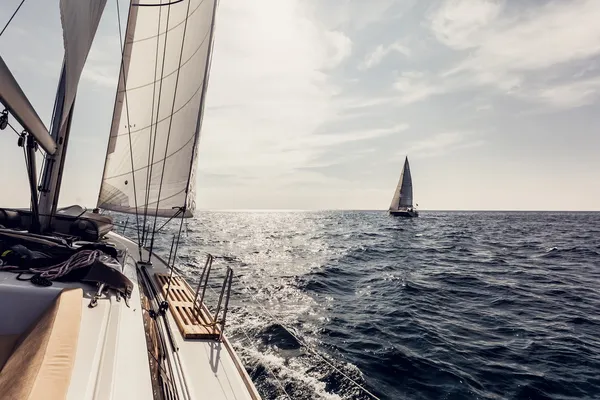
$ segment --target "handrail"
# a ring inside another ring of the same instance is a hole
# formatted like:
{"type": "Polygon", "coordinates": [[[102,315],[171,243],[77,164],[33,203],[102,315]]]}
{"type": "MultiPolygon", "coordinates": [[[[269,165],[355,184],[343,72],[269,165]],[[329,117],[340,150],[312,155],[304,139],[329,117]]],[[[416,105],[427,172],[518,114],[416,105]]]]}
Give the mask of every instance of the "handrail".
{"type": "Polygon", "coordinates": [[[233,269],[228,266],[226,271],[215,312],[212,315],[204,301],[209,278],[212,268],[214,258],[211,254],[207,254],[206,262],[205,263],[196,288],[193,302],[194,312],[197,315],[201,316],[203,307],[207,312],[212,324],[220,326],[218,341],[222,340],[225,327],[231,293],[231,289],[233,278],[233,269]],[[222,311],[222,316],[219,320],[219,315],[222,311]]]}

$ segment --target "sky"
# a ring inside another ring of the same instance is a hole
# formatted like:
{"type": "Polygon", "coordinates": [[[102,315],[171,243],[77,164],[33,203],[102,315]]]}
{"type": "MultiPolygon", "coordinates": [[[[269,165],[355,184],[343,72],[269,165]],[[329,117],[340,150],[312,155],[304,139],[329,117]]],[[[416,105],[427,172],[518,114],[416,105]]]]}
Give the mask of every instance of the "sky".
{"type": "MultiPolygon", "coordinates": [[[[213,61],[199,151],[197,203],[199,209],[388,209],[406,154],[410,160],[415,200],[421,209],[446,210],[600,210],[600,0],[515,1],[487,0],[221,0],[217,15],[213,61]]],[[[115,1],[108,0],[79,88],[60,204],[96,205],[112,115],[120,55],[115,1]]],[[[27,1],[0,40],[0,53],[48,127],[63,54],[58,1],[27,1]]],[[[4,180],[0,203],[5,206],[27,206],[29,196],[22,151],[16,148],[16,135],[8,130],[0,132],[0,169],[4,180]]],[[[0,26],[4,24],[21,0],[3,0],[0,5],[0,26]]],[[[121,0],[122,15],[126,15],[125,1],[121,0]]]]}

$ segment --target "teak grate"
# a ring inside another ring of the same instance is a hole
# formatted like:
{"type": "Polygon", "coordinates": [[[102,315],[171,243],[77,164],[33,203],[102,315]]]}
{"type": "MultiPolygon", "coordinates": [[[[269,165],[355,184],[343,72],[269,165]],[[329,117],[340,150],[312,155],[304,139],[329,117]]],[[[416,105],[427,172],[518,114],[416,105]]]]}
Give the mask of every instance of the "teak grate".
{"type": "Polygon", "coordinates": [[[161,292],[165,297],[169,303],[169,308],[175,320],[184,339],[219,339],[220,335],[220,331],[218,327],[214,325],[212,317],[208,315],[203,309],[201,312],[199,307],[194,310],[194,299],[195,293],[183,278],[176,276],[171,276],[171,284],[168,295],[166,294],[169,280],[169,275],[163,274],[155,274],[154,276],[160,288],[161,292]]]}

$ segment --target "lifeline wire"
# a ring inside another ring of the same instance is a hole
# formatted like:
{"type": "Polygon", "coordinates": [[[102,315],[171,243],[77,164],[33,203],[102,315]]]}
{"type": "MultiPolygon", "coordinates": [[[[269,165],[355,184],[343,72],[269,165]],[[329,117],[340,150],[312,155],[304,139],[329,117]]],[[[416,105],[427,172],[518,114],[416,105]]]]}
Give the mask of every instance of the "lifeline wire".
{"type": "MultiPolygon", "coordinates": [[[[323,356],[296,335],[288,328],[284,325],[263,306],[256,298],[252,293],[251,289],[247,287],[247,286],[240,282],[240,283],[248,292],[252,298],[252,299],[273,321],[277,323],[282,327],[304,347],[310,351],[310,352],[319,357],[334,370],[339,373],[358,388],[375,400],[380,400],[379,398],[346,374],[330,362],[323,356]]],[[[216,294],[217,294],[213,288],[209,288],[216,294]]]]}
{"type": "Polygon", "coordinates": [[[26,0],[22,0],[21,2],[12,15],[0,33],[0,36],[3,36],[2,35],[8,27],[11,22],[16,15],[19,10],[25,1],[26,0]]]}

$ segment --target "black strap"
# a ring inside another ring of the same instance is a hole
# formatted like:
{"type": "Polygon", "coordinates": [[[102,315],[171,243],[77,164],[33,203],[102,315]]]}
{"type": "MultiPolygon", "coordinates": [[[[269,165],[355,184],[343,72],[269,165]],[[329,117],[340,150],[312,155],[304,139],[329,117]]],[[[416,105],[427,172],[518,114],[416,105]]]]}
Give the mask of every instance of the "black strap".
{"type": "Polygon", "coordinates": [[[16,279],[20,281],[29,281],[33,284],[39,286],[47,287],[52,286],[52,282],[46,278],[42,277],[39,273],[34,275],[29,278],[21,278],[22,273],[28,273],[26,272],[21,272],[17,275],[16,279]]]}

